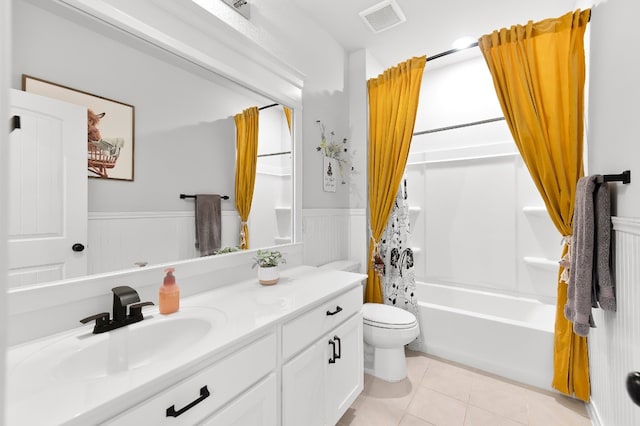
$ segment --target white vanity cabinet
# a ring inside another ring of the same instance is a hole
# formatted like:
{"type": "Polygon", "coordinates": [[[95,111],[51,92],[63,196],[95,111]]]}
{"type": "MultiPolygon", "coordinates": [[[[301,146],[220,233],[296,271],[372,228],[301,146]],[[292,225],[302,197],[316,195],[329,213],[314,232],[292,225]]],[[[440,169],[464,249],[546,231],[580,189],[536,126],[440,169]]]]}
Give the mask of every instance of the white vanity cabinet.
{"type": "MultiPolygon", "coordinates": [[[[276,335],[272,333],[253,342],[242,349],[214,363],[200,372],[180,382],[106,423],[110,425],[192,425],[197,424],[267,375],[276,369],[276,335]]],[[[268,398],[260,398],[269,392],[275,396],[275,383],[268,380],[243,394],[240,398],[253,398],[256,403],[241,407],[245,415],[250,415],[251,411],[260,411],[265,410],[275,418],[277,412],[275,399],[267,405],[268,398]]],[[[240,414],[231,413],[226,416],[241,418],[240,414]]]]}
{"type": "Polygon", "coordinates": [[[340,295],[319,307],[284,324],[282,337],[284,363],[282,369],[282,425],[287,426],[307,425],[334,425],[363,390],[363,347],[361,306],[362,302],[362,290],[358,287],[340,295]]]}
{"type": "Polygon", "coordinates": [[[286,271],[277,286],[262,287],[253,279],[226,286],[184,299],[180,311],[170,316],[149,315],[145,321],[95,337],[88,326],[12,348],[8,353],[8,426],[51,424],[80,425],[125,425],[294,426],[335,425],[363,389],[362,287],[359,282],[365,275],[300,266],[286,271]],[[160,338],[171,338],[169,324],[185,334],[203,321],[209,326],[208,331],[164,356],[148,357],[163,350],[159,343],[149,338],[146,345],[131,345],[125,336],[146,336],[143,332],[154,333],[160,338]],[[36,358],[44,348],[49,348],[52,358],[36,358]],[[62,370],[60,359],[74,361],[70,368],[62,370]],[[113,351],[112,356],[93,356],[103,350],[113,351]],[[88,376],[88,372],[107,372],[101,375],[88,376]],[[147,364],[136,360],[151,360],[147,364]],[[119,366],[120,370],[107,370],[119,366]]]}

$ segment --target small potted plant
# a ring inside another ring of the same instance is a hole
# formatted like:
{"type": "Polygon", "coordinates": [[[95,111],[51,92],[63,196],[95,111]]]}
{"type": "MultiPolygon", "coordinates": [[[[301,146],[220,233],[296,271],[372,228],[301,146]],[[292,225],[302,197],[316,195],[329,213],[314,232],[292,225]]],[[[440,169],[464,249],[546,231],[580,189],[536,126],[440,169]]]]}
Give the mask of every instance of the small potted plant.
{"type": "Polygon", "coordinates": [[[276,250],[258,250],[254,259],[255,262],[252,267],[258,266],[258,278],[260,283],[264,285],[272,285],[277,283],[279,279],[279,269],[278,265],[281,263],[286,263],[286,260],[281,252],[276,250]]]}

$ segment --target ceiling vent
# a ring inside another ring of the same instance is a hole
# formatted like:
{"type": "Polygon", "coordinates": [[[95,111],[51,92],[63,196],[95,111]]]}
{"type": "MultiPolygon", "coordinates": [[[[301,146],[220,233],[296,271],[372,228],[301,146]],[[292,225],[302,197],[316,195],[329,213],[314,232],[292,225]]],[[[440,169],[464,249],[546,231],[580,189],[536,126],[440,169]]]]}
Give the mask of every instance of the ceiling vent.
{"type": "Polygon", "coordinates": [[[359,13],[360,17],[364,20],[367,25],[375,34],[391,28],[406,21],[406,18],[402,11],[395,1],[391,0],[385,0],[359,13]]]}
{"type": "Polygon", "coordinates": [[[250,6],[246,0],[223,0],[226,4],[241,15],[247,19],[250,19],[250,6]]]}

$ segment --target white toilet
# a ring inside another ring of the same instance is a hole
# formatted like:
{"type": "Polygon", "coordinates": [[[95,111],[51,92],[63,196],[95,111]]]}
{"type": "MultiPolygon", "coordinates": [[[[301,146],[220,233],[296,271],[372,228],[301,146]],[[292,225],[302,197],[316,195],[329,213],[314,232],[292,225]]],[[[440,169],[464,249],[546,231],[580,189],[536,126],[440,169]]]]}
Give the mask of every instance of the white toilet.
{"type": "Polygon", "coordinates": [[[411,313],[402,309],[388,305],[373,303],[365,303],[362,308],[363,318],[364,353],[364,369],[366,373],[386,381],[395,382],[403,380],[407,374],[407,368],[404,350],[404,346],[414,340],[419,334],[419,325],[415,316],[411,313]]]}

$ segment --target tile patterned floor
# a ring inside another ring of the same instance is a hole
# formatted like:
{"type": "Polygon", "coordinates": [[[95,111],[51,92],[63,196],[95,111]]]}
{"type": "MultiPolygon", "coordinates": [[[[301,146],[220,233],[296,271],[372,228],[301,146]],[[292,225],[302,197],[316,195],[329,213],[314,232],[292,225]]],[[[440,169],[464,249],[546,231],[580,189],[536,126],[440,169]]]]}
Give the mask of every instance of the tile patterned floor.
{"type": "Polygon", "coordinates": [[[399,383],[387,383],[365,374],[364,391],[339,421],[338,426],[565,426],[590,426],[591,422],[582,402],[558,394],[542,391],[502,379],[498,377],[416,352],[407,351],[408,377],[399,383]]]}

